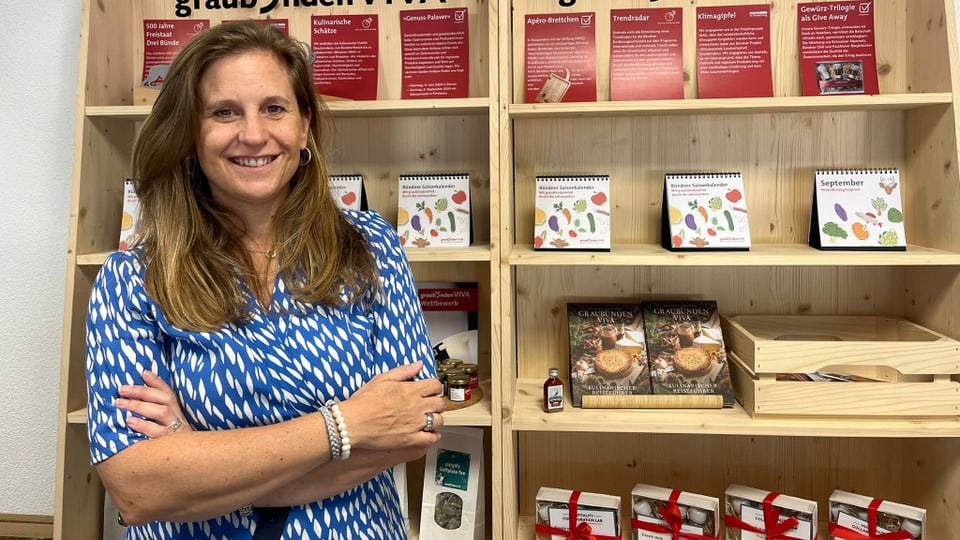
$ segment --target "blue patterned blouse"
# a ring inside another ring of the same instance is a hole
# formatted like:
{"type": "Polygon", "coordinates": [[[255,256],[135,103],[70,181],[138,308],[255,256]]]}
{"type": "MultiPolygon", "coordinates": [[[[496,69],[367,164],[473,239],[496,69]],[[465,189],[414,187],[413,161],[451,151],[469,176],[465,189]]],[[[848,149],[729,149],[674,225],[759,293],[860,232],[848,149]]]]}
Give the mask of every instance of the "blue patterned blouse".
{"type": "MultiPolygon", "coordinates": [[[[311,306],[305,311],[294,303],[280,278],[276,284],[273,300],[277,309],[270,315],[257,308],[250,324],[230,324],[215,333],[186,331],[170,325],[144,288],[145,267],[135,251],[117,252],[108,257],[93,286],[87,321],[88,432],[94,465],[147,438],[125,426],[129,413],[114,406],[120,384],[142,384],[141,372],[152,369],[176,391],[188,421],[197,430],[223,430],[274,423],[312,413],[330,398],[345,400],[376,374],[419,359],[426,362],[425,376],[435,376],[431,347],[409,266],[392,226],[374,212],[346,212],[347,218],[365,234],[379,269],[381,289],[370,310],[362,300],[354,305],[334,308],[311,306]]],[[[391,470],[385,471],[362,485],[334,497],[291,509],[282,539],[404,539],[406,535],[391,470]]],[[[211,520],[192,523],[156,522],[128,529],[126,539],[251,539],[257,516],[243,517],[237,511],[211,520]]]]}

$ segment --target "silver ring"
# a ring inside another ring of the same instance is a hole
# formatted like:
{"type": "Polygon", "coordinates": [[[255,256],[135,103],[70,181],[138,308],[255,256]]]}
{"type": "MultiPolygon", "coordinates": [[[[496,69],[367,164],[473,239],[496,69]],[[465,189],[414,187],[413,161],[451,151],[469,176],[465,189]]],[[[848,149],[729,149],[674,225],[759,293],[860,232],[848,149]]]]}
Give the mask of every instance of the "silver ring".
{"type": "Polygon", "coordinates": [[[174,421],[169,425],[167,427],[168,430],[172,432],[177,432],[182,426],[183,425],[181,419],[177,416],[174,421]]]}
{"type": "Polygon", "coordinates": [[[426,424],[422,431],[429,432],[433,432],[435,424],[433,412],[426,412],[425,415],[425,420],[426,424]]]}

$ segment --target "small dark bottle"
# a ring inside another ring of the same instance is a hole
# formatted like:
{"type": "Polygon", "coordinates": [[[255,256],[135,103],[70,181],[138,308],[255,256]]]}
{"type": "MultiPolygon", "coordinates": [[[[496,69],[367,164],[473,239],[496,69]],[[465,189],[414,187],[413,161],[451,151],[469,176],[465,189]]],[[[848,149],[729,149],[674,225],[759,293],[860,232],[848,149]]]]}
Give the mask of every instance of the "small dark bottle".
{"type": "Polygon", "coordinates": [[[563,410],[564,404],[564,387],[563,382],[559,377],[559,368],[550,368],[548,372],[549,378],[544,382],[543,389],[543,407],[546,412],[558,412],[563,410]]]}

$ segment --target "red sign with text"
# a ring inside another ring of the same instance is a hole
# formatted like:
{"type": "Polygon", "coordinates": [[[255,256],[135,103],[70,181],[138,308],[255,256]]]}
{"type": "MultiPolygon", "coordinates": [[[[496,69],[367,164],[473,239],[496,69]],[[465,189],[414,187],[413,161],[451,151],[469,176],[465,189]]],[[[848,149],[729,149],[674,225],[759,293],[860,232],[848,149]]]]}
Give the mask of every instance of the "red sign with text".
{"type": "Polygon", "coordinates": [[[467,8],[445,8],[439,9],[401,11],[400,16],[400,25],[402,52],[402,99],[469,98],[469,21],[467,8]]]}
{"type": "Polygon", "coordinates": [[[853,0],[802,4],[798,4],[798,25],[802,90],[804,96],[851,94],[879,94],[879,89],[876,62],[875,49],[873,1],[853,0]]]}
{"type": "Polygon", "coordinates": [[[595,13],[553,14],[527,15],[525,21],[525,67],[526,71],[525,102],[589,102],[597,100],[596,77],[595,13]]]}
{"type": "Polygon", "coordinates": [[[312,51],[316,56],[313,66],[313,80],[319,92],[325,96],[356,100],[376,100],[378,87],[379,43],[378,16],[374,15],[347,15],[325,16],[315,15],[311,17],[312,51]]]}
{"type": "Polygon", "coordinates": [[[143,23],[144,35],[144,58],[141,86],[159,90],[162,86],[168,72],[170,65],[185,45],[197,35],[210,27],[209,20],[181,20],[177,19],[169,20],[145,19],[143,23]]]}
{"type": "Polygon", "coordinates": [[[703,98],[756,97],[773,97],[770,45],[770,4],[754,5],[697,7],[697,65],[698,97],[703,98]]]}
{"type": "Polygon", "coordinates": [[[612,9],[610,23],[611,37],[610,99],[614,101],[624,100],[683,99],[682,12],[681,8],[651,8],[647,9],[612,9]]]}

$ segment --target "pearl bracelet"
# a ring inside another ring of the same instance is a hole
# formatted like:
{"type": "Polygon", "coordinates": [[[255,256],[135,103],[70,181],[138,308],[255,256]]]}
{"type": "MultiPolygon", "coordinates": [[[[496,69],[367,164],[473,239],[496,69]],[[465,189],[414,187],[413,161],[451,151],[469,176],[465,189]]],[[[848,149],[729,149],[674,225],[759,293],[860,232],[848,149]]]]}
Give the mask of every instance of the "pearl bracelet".
{"type": "Polygon", "coordinates": [[[338,434],[337,428],[334,422],[333,416],[328,408],[325,406],[320,408],[320,412],[324,418],[328,434],[331,456],[331,461],[335,461],[346,458],[342,456],[341,440],[338,434]]]}
{"type": "Polygon", "coordinates": [[[346,424],[337,402],[332,400],[327,403],[334,417],[339,435],[340,449],[340,459],[345,460],[350,457],[351,449],[351,443],[346,424]]]}

